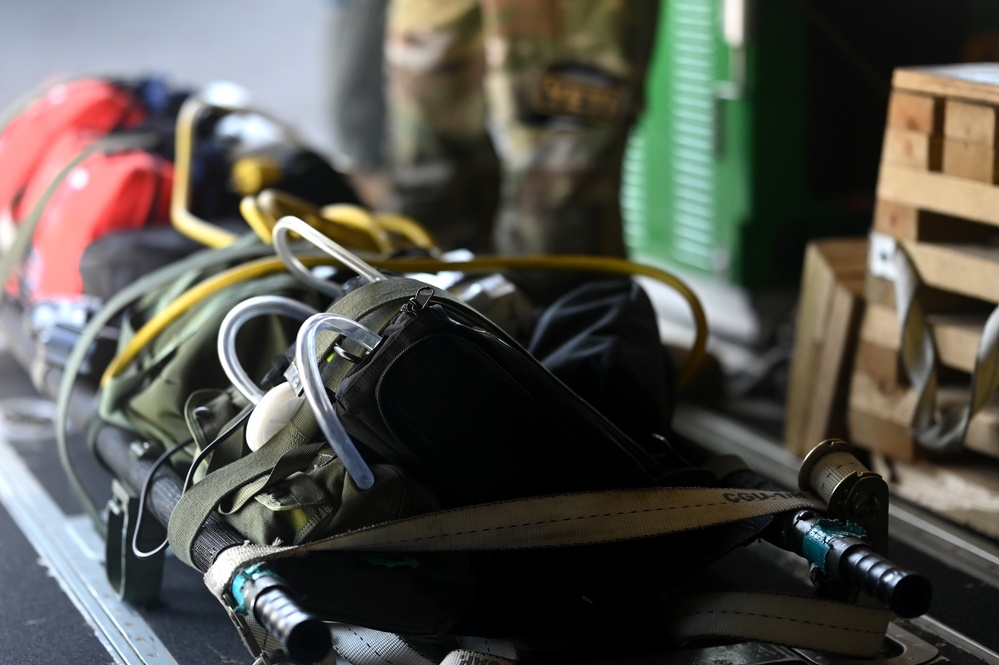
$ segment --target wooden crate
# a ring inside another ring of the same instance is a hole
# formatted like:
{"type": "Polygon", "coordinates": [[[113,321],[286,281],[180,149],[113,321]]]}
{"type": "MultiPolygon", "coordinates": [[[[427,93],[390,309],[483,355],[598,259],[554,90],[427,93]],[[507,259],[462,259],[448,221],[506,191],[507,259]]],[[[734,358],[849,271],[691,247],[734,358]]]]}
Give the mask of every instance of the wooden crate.
{"type": "Polygon", "coordinates": [[[981,331],[989,313],[999,304],[999,73],[999,63],[897,69],[894,75],[878,182],[876,210],[872,222],[864,300],[848,382],[846,405],[847,439],[871,451],[879,472],[888,479],[893,492],[987,535],[999,537],[999,399],[995,396],[971,421],[962,453],[941,456],[919,448],[908,430],[917,397],[899,363],[900,333],[889,255],[899,246],[908,254],[923,284],[917,296],[935,340],[940,384],[937,403],[940,408],[966,405],[981,331]]]}
{"type": "Polygon", "coordinates": [[[815,240],[807,246],[796,318],[796,331],[787,398],[784,439],[788,448],[801,457],[827,437],[846,437],[845,404],[848,371],[861,317],[867,267],[868,243],[866,237],[815,240]]]}

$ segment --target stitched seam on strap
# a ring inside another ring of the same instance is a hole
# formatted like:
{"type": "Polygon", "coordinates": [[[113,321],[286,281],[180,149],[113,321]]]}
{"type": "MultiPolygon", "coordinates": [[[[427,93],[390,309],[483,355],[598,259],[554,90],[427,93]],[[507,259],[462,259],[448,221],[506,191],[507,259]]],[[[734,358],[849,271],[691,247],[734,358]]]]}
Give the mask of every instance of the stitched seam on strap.
{"type": "Polygon", "coordinates": [[[752,617],[756,617],[822,627],[873,635],[883,633],[879,630],[873,630],[841,625],[832,624],[779,615],[771,615],[762,613],[733,610],[702,610],[685,613],[681,616],[690,617],[697,615],[728,615],[752,617]]]}

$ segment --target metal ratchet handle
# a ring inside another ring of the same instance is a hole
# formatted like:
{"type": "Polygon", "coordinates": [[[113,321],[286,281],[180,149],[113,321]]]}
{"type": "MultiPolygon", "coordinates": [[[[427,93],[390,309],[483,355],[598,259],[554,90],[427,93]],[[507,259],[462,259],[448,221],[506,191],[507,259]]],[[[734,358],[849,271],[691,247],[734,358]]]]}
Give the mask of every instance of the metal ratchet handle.
{"type": "Polygon", "coordinates": [[[825,518],[810,510],[798,512],[792,519],[791,532],[794,550],[819,567],[831,577],[858,587],[882,602],[901,618],[912,618],[928,612],[932,597],[932,585],[925,576],[902,568],[877,552],[862,537],[863,531],[851,523],[825,518]]]}
{"type": "Polygon", "coordinates": [[[233,598],[237,605],[236,611],[250,614],[272,635],[278,639],[287,655],[296,663],[308,664],[322,661],[332,649],[332,639],[328,626],[320,619],[301,605],[285,581],[272,572],[265,562],[251,565],[239,573],[234,580],[231,587],[233,598]]]}

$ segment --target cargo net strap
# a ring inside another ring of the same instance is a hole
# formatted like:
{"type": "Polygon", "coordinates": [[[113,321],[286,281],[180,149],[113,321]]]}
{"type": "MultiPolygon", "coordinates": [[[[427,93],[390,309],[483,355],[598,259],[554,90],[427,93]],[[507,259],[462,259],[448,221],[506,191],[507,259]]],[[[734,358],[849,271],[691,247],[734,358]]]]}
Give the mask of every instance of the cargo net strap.
{"type": "MultiPolygon", "coordinates": [[[[298,546],[279,547],[246,545],[228,548],[205,574],[205,583],[221,602],[238,572],[250,564],[318,551],[377,551],[381,552],[480,551],[597,544],[671,534],[768,515],[810,508],[824,509],[825,503],[807,494],[796,492],[706,488],[656,488],[578,493],[527,498],[447,510],[367,527],[298,546]]],[[[688,596],[673,604],[660,618],[672,637],[681,643],[700,637],[731,637],[756,640],[857,657],[869,657],[879,653],[892,613],[882,606],[873,607],[802,597],[742,592],[688,596]]]]}

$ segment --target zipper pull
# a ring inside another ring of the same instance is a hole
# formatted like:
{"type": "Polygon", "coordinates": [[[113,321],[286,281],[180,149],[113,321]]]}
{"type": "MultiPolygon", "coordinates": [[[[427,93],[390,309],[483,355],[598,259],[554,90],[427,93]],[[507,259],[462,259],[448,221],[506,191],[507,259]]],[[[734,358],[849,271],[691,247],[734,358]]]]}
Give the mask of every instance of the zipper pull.
{"type": "Polygon", "coordinates": [[[435,292],[434,288],[429,286],[424,286],[419,289],[415,295],[410,298],[404,306],[405,310],[413,313],[418,312],[425,308],[427,304],[433,296],[435,292]]]}

